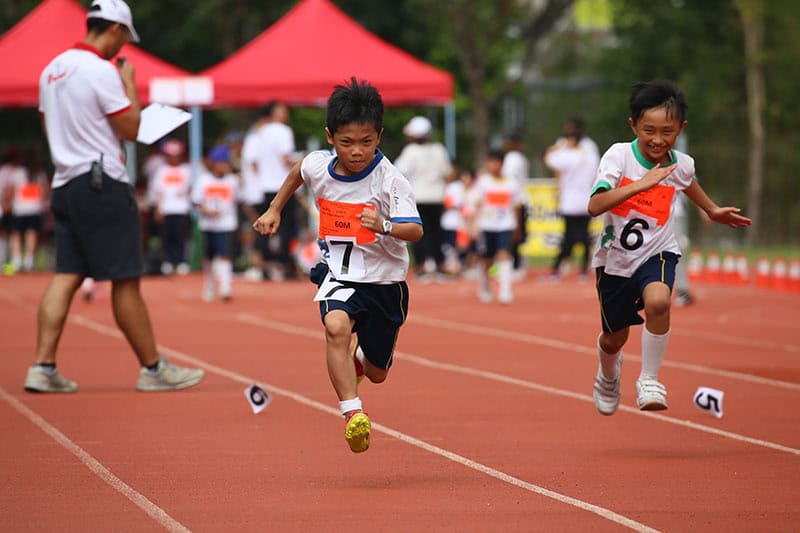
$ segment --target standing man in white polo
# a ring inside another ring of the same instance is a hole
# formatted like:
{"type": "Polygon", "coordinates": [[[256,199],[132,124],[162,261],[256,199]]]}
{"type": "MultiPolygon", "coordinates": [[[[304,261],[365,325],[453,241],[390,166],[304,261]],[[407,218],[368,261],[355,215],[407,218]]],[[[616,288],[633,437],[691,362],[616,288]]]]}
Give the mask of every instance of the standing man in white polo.
{"type": "Polygon", "coordinates": [[[44,70],[40,79],[40,113],[55,169],[51,207],[54,215],[56,254],[56,272],[41,300],[39,308],[36,364],[29,369],[24,386],[29,392],[76,392],[77,384],[61,375],[56,368],[56,351],[73,296],[86,277],[111,281],[113,311],[116,322],[136,354],[141,366],[136,388],[145,392],[182,389],[199,383],[204,377],[203,370],[182,368],[170,364],[159,356],[147,308],[140,291],[140,279],[143,269],[140,220],[133,189],[126,172],[120,140],[136,140],[140,119],[140,107],[135,86],[134,67],[122,59],[115,66],[110,61],[128,41],[139,42],[129,6],[121,0],[95,0],[88,11],[87,33],[83,41],[56,57],[44,70]]]}

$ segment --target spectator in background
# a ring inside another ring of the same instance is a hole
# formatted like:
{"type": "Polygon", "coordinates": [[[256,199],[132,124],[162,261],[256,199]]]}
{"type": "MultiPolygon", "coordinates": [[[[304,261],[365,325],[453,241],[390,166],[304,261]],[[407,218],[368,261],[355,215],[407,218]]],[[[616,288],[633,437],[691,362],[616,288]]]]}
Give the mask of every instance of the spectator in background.
{"type": "Polygon", "coordinates": [[[11,198],[10,207],[12,219],[12,229],[10,242],[11,260],[11,271],[16,272],[33,270],[39,235],[42,229],[43,215],[48,204],[49,194],[49,180],[41,165],[39,157],[34,150],[27,150],[23,155],[22,164],[17,166],[9,175],[5,194],[11,198]]]}
{"type": "Polygon", "coordinates": [[[545,164],[556,174],[558,181],[558,212],[565,223],[559,253],[553,262],[551,274],[544,277],[544,281],[559,281],[562,262],[570,258],[575,244],[580,243],[584,246],[579,280],[586,280],[588,275],[591,240],[589,233],[589,225],[591,218],[588,212],[588,203],[599,162],[596,146],[592,140],[586,141],[583,135],[582,124],[578,119],[573,118],[566,122],[564,137],[546,151],[544,159],[545,164]]]}
{"type": "Polygon", "coordinates": [[[264,195],[259,178],[259,160],[262,143],[261,128],[271,121],[270,116],[266,114],[266,110],[262,108],[259,112],[255,121],[244,137],[240,158],[241,194],[241,203],[240,216],[241,222],[240,239],[242,243],[243,251],[248,257],[250,266],[245,273],[245,278],[252,281],[261,281],[264,276],[264,255],[260,249],[255,246],[257,238],[252,226],[260,213],[264,199],[264,195]]]}
{"type": "Polygon", "coordinates": [[[155,203],[154,220],[160,229],[160,235],[165,257],[161,265],[162,274],[169,275],[175,272],[181,275],[189,274],[190,269],[185,257],[185,249],[190,227],[192,172],[191,166],[185,161],[185,144],[177,139],[170,139],[165,142],[162,149],[166,157],[166,163],[157,170],[153,178],[152,195],[155,203]]]}
{"type": "Polygon", "coordinates": [[[520,211],[520,218],[518,222],[519,234],[519,240],[514,242],[512,251],[515,279],[524,279],[527,268],[526,259],[521,255],[520,250],[527,240],[527,223],[529,208],[529,199],[526,189],[530,176],[529,160],[524,153],[524,147],[522,135],[517,132],[508,135],[504,142],[505,153],[501,171],[502,175],[517,181],[522,195],[522,205],[520,211]]]}
{"type": "Polygon", "coordinates": [[[395,166],[411,183],[425,230],[424,235],[420,241],[412,243],[417,275],[426,277],[443,268],[443,260],[441,219],[444,208],[445,179],[452,171],[449,154],[441,143],[431,140],[432,124],[426,117],[416,116],[407,123],[403,130],[408,142],[395,161],[395,166]]]}
{"type": "MultiPolygon", "coordinates": [[[[258,128],[259,144],[255,164],[262,195],[262,201],[257,212],[262,213],[267,210],[296,159],[294,135],[289,125],[289,109],[281,102],[270,102],[261,112],[265,118],[264,124],[258,128]]],[[[288,201],[283,210],[283,217],[279,232],[275,236],[259,235],[256,240],[256,245],[263,257],[271,280],[282,281],[287,275],[294,276],[295,272],[294,259],[290,251],[291,241],[297,236],[298,228],[299,204],[294,194],[288,201]]]]}

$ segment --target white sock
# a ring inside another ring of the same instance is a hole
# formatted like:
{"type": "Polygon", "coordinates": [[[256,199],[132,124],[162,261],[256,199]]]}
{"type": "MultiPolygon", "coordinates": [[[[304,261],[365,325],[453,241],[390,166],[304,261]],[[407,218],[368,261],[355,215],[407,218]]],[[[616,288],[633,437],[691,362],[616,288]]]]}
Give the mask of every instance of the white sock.
{"type": "Polygon", "coordinates": [[[614,354],[608,354],[600,347],[600,336],[598,336],[598,340],[597,347],[603,376],[609,379],[617,379],[617,369],[616,367],[618,359],[621,355],[621,350],[614,354]]]}
{"type": "Polygon", "coordinates": [[[639,379],[648,378],[657,379],[666,349],[669,338],[669,331],[660,335],[649,332],[645,326],[642,332],[642,362],[641,373],[639,379]]]}
{"type": "Polygon", "coordinates": [[[4,235],[0,235],[0,264],[5,264],[7,258],[8,248],[8,241],[4,235]]]}
{"type": "Polygon", "coordinates": [[[513,269],[513,261],[509,259],[510,260],[502,260],[498,262],[498,274],[499,290],[500,294],[507,294],[511,292],[511,288],[513,269]]]}
{"type": "Polygon", "coordinates": [[[484,265],[479,265],[478,272],[478,278],[479,286],[482,291],[490,291],[490,287],[487,269],[484,265]]]}
{"type": "Polygon", "coordinates": [[[232,262],[228,259],[219,258],[217,265],[217,276],[220,286],[220,291],[222,295],[231,295],[232,275],[232,262]]]}
{"type": "Polygon", "coordinates": [[[339,402],[340,412],[343,416],[352,411],[362,410],[362,403],[359,397],[348,400],[344,400],[339,402]]]}

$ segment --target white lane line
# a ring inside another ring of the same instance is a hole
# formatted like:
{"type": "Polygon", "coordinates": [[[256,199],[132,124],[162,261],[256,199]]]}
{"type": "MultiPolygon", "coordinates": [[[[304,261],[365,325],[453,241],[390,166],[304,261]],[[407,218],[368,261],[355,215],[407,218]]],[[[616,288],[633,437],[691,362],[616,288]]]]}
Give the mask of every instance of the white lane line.
{"type": "MultiPolygon", "coordinates": [[[[596,349],[588,346],[545,337],[484,326],[457,322],[417,314],[409,317],[409,321],[419,325],[455,331],[462,333],[475,334],[516,341],[572,352],[584,353],[596,357],[596,349]]],[[[724,370],[666,359],[661,365],[664,366],[709,375],[717,376],[791,390],[800,391],[800,384],[778,380],[737,372],[724,370]]],[[[631,360],[641,361],[641,356],[636,354],[630,354],[626,349],[625,354],[626,359],[631,360]]]]}
{"type": "MultiPolygon", "coordinates": [[[[422,357],[402,352],[396,351],[395,357],[430,368],[482,378],[581,401],[593,403],[593,398],[588,395],[548,386],[493,372],[485,371],[463,366],[438,362],[422,357]]],[[[665,415],[642,411],[628,406],[620,405],[619,410],[658,421],[672,424],[719,436],[733,440],[799,456],[800,450],[780,444],[755,438],[684,420],[675,419],[665,415]]],[[[267,328],[286,333],[318,339],[321,335],[321,331],[262,318],[245,313],[237,314],[237,320],[258,327],[267,328]]],[[[548,339],[548,342],[561,342],[548,339]]]]}
{"type": "Polygon", "coordinates": [[[90,454],[67,437],[56,428],[9,393],[0,386],[0,397],[12,407],[60,445],[79,459],[90,471],[141,509],[156,522],[169,531],[178,532],[189,532],[190,530],[167,514],[166,512],[140,493],[121,480],[90,454]]]}
{"type": "MultiPolygon", "coordinates": [[[[638,532],[649,533],[657,533],[657,530],[605,508],[549,490],[543,487],[533,484],[403,433],[378,423],[372,423],[372,429],[413,446],[527,491],[543,496],[597,515],[603,518],[638,532]]],[[[168,356],[197,366],[209,372],[242,384],[249,385],[257,380],[217,366],[182,352],[159,345],[159,350],[168,356]]],[[[338,410],[297,393],[263,382],[257,382],[264,388],[276,395],[287,397],[301,404],[338,417],[341,416],[338,410]]],[[[118,329],[107,326],[80,315],[74,315],[72,321],[93,331],[119,339],[124,339],[118,329]]],[[[321,332],[305,328],[292,326],[288,324],[279,324],[275,329],[296,335],[310,336],[316,339],[320,338],[321,332]]]]}

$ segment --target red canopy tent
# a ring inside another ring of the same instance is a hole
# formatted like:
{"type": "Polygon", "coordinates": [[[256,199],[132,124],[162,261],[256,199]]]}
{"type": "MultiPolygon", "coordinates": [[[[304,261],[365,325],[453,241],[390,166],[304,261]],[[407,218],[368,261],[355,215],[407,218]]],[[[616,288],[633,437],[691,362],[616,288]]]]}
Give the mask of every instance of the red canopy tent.
{"type": "MultiPolygon", "coordinates": [[[[0,79],[0,107],[33,107],[39,104],[39,77],[45,66],[57,55],[82,39],[86,31],[86,10],[74,0],[45,0],[12,28],[0,37],[0,63],[4,71],[0,79]]],[[[149,103],[149,84],[152,77],[174,77],[189,76],[187,72],[164,61],[128,43],[120,52],[135,66],[138,96],[143,103],[149,103]]]]}
{"type": "Polygon", "coordinates": [[[386,105],[443,105],[452,102],[454,86],[451,74],[422,62],[404,51],[376,37],[350,18],[329,0],[301,0],[291,11],[240,50],[201,74],[214,80],[214,106],[255,106],[276,98],[291,105],[320,105],[325,103],[335,85],[348,81],[351,76],[366,80],[377,87],[386,105]]]}

